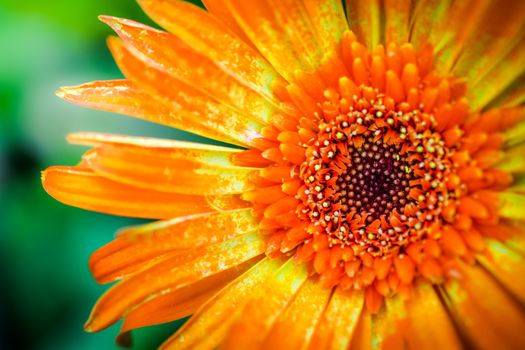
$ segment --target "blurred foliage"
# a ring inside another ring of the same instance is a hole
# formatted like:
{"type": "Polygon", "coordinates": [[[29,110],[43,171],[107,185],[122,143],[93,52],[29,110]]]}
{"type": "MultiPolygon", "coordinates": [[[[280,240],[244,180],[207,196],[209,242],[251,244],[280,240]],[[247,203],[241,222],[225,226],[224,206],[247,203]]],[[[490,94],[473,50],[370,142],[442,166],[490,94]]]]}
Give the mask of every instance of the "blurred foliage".
{"type": "MultiPolygon", "coordinates": [[[[53,93],[59,86],[79,84],[91,80],[118,78],[122,76],[113,62],[105,45],[105,38],[112,34],[109,28],[96,19],[100,13],[129,18],[154,26],[133,0],[57,0],[49,2],[34,0],[0,0],[0,7],[0,90],[0,273],[3,277],[0,292],[0,349],[117,349],[114,338],[118,332],[118,325],[96,334],[84,333],[82,326],[96,300],[109,287],[96,285],[87,268],[88,257],[97,248],[110,241],[118,228],[134,224],[141,221],[97,214],[69,207],[55,201],[45,193],[40,184],[40,171],[48,166],[58,164],[76,164],[85,149],[67,144],[64,139],[67,133],[77,131],[97,131],[202,141],[203,139],[187,133],[127,117],[81,108],[59,100],[53,93]]],[[[180,325],[180,321],[165,325],[146,328],[133,333],[133,349],[148,349],[156,347],[180,325]]]]}
{"type": "Polygon", "coordinates": [[[131,18],[146,24],[152,25],[153,23],[141,10],[139,6],[133,1],[127,0],[118,0],[106,1],[102,0],[76,1],[59,0],[51,1],[36,1],[2,0],[2,6],[5,11],[12,14],[19,13],[30,17],[47,19],[64,30],[71,33],[84,40],[98,40],[109,33],[103,26],[98,26],[92,22],[98,15],[105,14],[120,17],[131,18]]]}

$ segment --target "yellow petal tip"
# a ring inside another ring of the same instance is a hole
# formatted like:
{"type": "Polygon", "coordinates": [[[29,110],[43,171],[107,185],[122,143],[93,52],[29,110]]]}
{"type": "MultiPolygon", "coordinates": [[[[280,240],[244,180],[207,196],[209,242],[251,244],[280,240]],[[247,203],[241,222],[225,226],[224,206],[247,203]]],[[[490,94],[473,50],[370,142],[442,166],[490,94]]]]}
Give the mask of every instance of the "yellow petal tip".
{"type": "Polygon", "coordinates": [[[59,88],[59,89],[55,91],[55,95],[59,97],[60,98],[65,99],[66,93],[63,89],[64,88],[59,88]]]}

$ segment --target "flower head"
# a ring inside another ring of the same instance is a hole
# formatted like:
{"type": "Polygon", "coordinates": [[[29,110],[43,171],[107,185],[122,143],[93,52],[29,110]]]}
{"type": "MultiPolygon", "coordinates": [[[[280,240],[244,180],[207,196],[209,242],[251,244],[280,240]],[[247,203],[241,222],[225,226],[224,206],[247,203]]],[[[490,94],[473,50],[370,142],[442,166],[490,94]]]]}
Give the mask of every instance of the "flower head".
{"type": "Polygon", "coordinates": [[[95,332],[124,318],[122,334],[139,327],[170,321],[192,314],[192,318],[165,343],[165,347],[296,348],[396,348],[519,347],[525,344],[521,329],[525,324],[525,285],[518,276],[524,272],[524,193],[522,177],[525,170],[523,88],[518,77],[523,73],[523,4],[516,2],[347,1],[346,16],[340,1],[205,1],[208,12],[178,0],[138,0],[148,14],[170,32],[163,32],[126,19],[100,17],[120,36],[109,40],[110,49],[127,80],[101,81],[61,89],[58,94],[65,99],[84,106],[127,114],[217,139],[241,148],[92,133],[70,134],[69,141],[93,146],[77,167],[52,167],[43,173],[43,185],[51,195],[67,204],[112,214],[161,220],[122,230],[116,239],[94,253],[89,263],[97,282],[118,282],[98,302],[85,328],[95,332]]]}

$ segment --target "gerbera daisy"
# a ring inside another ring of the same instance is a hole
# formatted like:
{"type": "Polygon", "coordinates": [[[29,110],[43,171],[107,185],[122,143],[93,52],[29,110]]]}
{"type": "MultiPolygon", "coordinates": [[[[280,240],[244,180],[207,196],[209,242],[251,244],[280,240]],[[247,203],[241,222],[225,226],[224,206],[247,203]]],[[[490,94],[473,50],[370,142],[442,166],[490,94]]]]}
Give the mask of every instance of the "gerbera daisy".
{"type": "Polygon", "coordinates": [[[66,204],[110,214],[160,220],[121,231],[115,239],[94,253],[88,265],[99,283],[118,282],[100,298],[86,324],[86,331],[99,331],[122,319],[122,338],[134,329],[194,315],[164,344],[164,348],[350,348],[523,348],[525,344],[525,264],[525,204],[525,138],[523,73],[525,69],[524,31],[525,7],[524,1],[360,0],[330,0],[204,1],[208,11],[184,2],[172,0],[138,0],[144,9],[167,33],[123,18],[101,17],[119,36],[109,38],[109,47],[126,80],[99,81],[60,89],[57,95],[79,105],[121,113],[181,129],[233,145],[226,147],[177,141],[91,133],[69,134],[69,142],[92,146],[77,166],[50,167],[41,176],[47,193],[66,204]]]}

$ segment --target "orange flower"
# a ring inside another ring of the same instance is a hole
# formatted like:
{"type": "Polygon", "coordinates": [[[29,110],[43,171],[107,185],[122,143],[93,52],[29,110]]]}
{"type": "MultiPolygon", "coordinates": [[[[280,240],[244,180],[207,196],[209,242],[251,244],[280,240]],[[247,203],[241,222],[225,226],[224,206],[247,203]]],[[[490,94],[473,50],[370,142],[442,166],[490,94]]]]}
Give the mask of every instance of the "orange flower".
{"type": "Polygon", "coordinates": [[[135,328],[171,321],[193,314],[192,318],[163,345],[167,348],[356,348],[519,348],[525,346],[525,264],[524,204],[525,136],[523,75],[525,2],[519,1],[347,1],[345,18],[343,4],[336,0],[242,1],[204,1],[209,11],[175,0],[138,0],[146,12],[169,32],[163,32],[123,18],[101,17],[120,37],[108,39],[111,51],[127,80],[101,81],[60,89],[58,96],[84,106],[130,115],[181,129],[241,147],[221,147],[185,142],[89,133],[70,134],[69,142],[93,146],[77,167],[51,167],[43,173],[43,185],[54,198],[77,207],[118,215],[161,220],[121,231],[116,239],[94,253],[89,265],[98,283],[120,281],[99,299],[85,328],[95,332],[123,319],[122,336],[135,328]]]}

